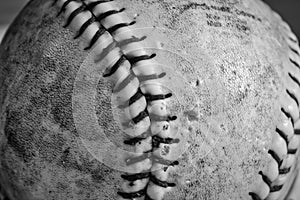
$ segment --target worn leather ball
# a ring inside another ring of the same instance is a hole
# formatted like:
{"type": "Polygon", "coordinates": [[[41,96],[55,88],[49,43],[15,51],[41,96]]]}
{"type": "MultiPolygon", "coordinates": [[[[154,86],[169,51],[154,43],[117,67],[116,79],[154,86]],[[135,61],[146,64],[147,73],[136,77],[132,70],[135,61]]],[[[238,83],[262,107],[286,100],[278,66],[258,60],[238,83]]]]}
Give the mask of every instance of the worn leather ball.
{"type": "Polygon", "coordinates": [[[299,169],[299,147],[300,61],[298,40],[284,21],[264,3],[258,0],[106,0],[31,0],[12,23],[5,36],[0,47],[0,176],[1,194],[12,200],[156,200],[197,200],[230,199],[267,200],[299,199],[297,192],[300,180],[297,176],[299,169]]]}

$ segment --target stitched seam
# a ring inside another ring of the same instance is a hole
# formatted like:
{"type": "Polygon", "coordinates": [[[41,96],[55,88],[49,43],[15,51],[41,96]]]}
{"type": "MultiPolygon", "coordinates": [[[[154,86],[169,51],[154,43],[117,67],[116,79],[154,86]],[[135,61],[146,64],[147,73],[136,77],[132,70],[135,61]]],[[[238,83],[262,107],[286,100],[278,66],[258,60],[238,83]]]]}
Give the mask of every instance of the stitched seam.
{"type": "MultiPolygon", "coordinates": [[[[275,180],[280,176],[287,176],[290,171],[291,171],[291,167],[281,169],[281,168],[283,161],[275,151],[270,149],[268,152],[275,161],[277,162],[279,175],[275,180]]],[[[270,189],[269,194],[271,193],[280,191],[283,188],[284,184],[282,185],[274,185],[274,184],[266,175],[265,176],[261,170],[259,173],[260,174],[263,181],[270,189]]],[[[297,152],[298,148],[296,149],[289,149],[288,146],[290,141],[288,141],[288,135],[283,131],[276,127],[275,132],[277,134],[285,141],[286,147],[288,151],[287,150],[287,155],[291,155],[294,156],[297,152]]],[[[293,119],[291,114],[283,108],[281,108],[281,112],[284,114],[287,119],[291,120],[293,127],[294,132],[293,137],[295,137],[298,133],[297,134],[294,125],[295,121],[293,119]]],[[[297,104],[297,108],[299,108],[299,102],[295,95],[290,92],[288,88],[286,90],[287,95],[297,104]]],[[[288,75],[290,79],[300,87],[300,83],[298,79],[293,75],[289,72],[288,71],[288,75]]],[[[298,69],[300,69],[300,64],[292,58],[290,56],[289,59],[290,63],[298,69]]],[[[249,192],[250,197],[254,200],[262,200],[260,196],[257,194],[253,192],[249,192]]],[[[290,45],[288,45],[290,51],[294,53],[295,55],[299,57],[299,52],[290,45]]],[[[290,37],[286,38],[293,43],[298,43],[298,41],[293,39],[290,37]]]]}
{"type": "MultiPolygon", "coordinates": [[[[92,39],[89,46],[83,50],[89,50],[106,31],[109,32],[113,39],[113,45],[107,48],[115,49],[115,44],[119,44],[112,35],[113,32],[122,27],[133,25],[136,22],[128,23],[120,23],[107,29],[104,28],[101,22],[92,10],[94,7],[82,0],[67,0],[61,8],[58,15],[65,11],[67,5],[73,1],[82,3],[82,5],[71,13],[67,20],[67,23],[63,26],[65,27],[69,26],[73,19],[82,12],[89,11],[93,16],[83,24],[74,39],[80,37],[90,24],[96,21],[100,23],[99,29],[92,39]]],[[[125,174],[121,175],[123,179],[131,181],[147,178],[150,178],[145,188],[139,191],[129,193],[123,192],[118,192],[119,195],[126,199],[138,198],[145,195],[145,199],[151,200],[147,193],[148,185],[150,181],[155,184],[162,187],[174,187],[176,183],[171,183],[157,179],[150,171],[146,173],[138,173],[129,175],[125,174]]],[[[128,165],[141,161],[147,158],[151,158],[152,161],[165,165],[166,167],[178,165],[178,161],[169,161],[152,155],[152,151],[159,147],[160,143],[170,144],[179,142],[179,139],[167,138],[162,138],[156,135],[152,137],[152,148],[150,152],[139,157],[126,160],[128,165]]],[[[108,77],[115,73],[125,60],[129,61],[131,67],[136,63],[140,61],[154,58],[156,54],[142,56],[129,58],[122,52],[122,48],[120,46],[121,55],[118,61],[107,71],[109,72],[103,74],[103,77],[108,77]]],[[[129,106],[135,101],[144,96],[147,101],[147,106],[150,101],[163,100],[172,96],[172,93],[157,95],[143,94],[139,85],[137,93],[129,99],[129,106]]],[[[151,114],[146,108],[143,112],[142,110],[139,115],[131,120],[136,124],[146,117],[150,117],[150,121],[169,121],[176,120],[176,116],[159,117],[151,114]]],[[[138,142],[145,139],[150,136],[148,132],[141,135],[141,136],[132,138],[123,142],[128,145],[134,145],[138,142]]],[[[137,77],[131,69],[131,73],[122,84],[117,85],[121,87],[116,90],[122,90],[133,78],[137,77]]],[[[142,79],[143,81],[153,79],[161,78],[165,76],[165,72],[158,75],[154,75],[138,77],[142,79]]],[[[117,11],[107,11],[110,13],[100,15],[102,19],[109,15],[124,11],[124,9],[117,11]]],[[[139,41],[145,37],[137,40],[123,41],[123,43],[135,42],[139,41]]],[[[112,0],[102,1],[92,2],[98,5],[97,2],[102,3],[112,1],[112,0]]],[[[125,105],[120,105],[121,109],[127,106],[125,105]]],[[[54,4],[59,0],[54,0],[53,6],[54,4]]]]}

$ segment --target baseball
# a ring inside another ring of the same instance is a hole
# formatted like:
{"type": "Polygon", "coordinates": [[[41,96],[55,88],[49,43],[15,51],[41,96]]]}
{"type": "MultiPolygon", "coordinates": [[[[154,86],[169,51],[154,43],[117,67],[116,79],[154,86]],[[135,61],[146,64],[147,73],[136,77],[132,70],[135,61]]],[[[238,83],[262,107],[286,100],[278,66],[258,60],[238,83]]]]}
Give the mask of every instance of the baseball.
{"type": "Polygon", "coordinates": [[[299,164],[300,128],[299,110],[300,98],[300,53],[298,40],[287,23],[267,5],[259,0],[34,0],[30,0],[7,30],[0,47],[0,195],[10,200],[223,200],[296,200],[300,198],[299,189],[300,185],[299,164]]]}

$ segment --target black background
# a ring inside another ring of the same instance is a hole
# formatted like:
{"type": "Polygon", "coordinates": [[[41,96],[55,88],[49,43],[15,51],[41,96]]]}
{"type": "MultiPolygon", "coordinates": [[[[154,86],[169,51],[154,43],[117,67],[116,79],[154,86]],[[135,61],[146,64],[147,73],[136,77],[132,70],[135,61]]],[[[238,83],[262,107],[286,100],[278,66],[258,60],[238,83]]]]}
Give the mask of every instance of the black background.
{"type": "Polygon", "coordinates": [[[289,23],[294,33],[300,38],[300,0],[264,0],[264,2],[266,2],[268,4],[283,17],[283,19],[289,23]]]}

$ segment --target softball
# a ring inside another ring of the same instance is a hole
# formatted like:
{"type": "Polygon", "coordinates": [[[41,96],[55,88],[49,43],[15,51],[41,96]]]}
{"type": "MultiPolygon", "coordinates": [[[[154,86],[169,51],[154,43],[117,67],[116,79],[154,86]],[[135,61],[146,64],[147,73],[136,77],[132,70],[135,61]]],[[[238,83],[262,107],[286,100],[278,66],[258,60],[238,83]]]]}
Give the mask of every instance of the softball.
{"type": "Polygon", "coordinates": [[[260,0],[36,0],[31,0],[12,23],[3,39],[0,50],[0,195],[10,200],[219,200],[296,200],[300,198],[299,156],[300,136],[300,53],[298,40],[285,21],[260,0]]]}

